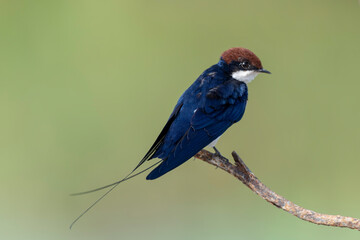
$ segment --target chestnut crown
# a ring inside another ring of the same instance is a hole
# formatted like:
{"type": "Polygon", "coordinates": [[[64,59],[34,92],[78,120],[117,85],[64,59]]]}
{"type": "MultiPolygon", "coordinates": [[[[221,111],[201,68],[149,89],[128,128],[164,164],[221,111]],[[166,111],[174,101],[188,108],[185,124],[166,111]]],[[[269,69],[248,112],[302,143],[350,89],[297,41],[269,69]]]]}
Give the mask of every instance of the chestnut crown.
{"type": "Polygon", "coordinates": [[[248,49],[239,47],[234,47],[236,48],[231,48],[222,53],[221,58],[228,64],[229,64],[233,62],[238,62],[243,66],[244,70],[252,68],[262,69],[262,65],[260,60],[253,52],[248,49]]]}

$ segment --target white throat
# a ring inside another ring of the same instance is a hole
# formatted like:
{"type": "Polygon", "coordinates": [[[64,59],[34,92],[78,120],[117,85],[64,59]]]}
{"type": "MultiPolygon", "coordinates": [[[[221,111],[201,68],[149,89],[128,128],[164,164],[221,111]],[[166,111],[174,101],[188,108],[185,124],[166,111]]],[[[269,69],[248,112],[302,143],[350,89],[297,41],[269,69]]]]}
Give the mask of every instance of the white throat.
{"type": "Polygon", "coordinates": [[[244,71],[245,70],[240,70],[232,73],[232,77],[237,80],[246,83],[250,83],[258,74],[259,73],[252,70],[248,70],[244,71]]]}

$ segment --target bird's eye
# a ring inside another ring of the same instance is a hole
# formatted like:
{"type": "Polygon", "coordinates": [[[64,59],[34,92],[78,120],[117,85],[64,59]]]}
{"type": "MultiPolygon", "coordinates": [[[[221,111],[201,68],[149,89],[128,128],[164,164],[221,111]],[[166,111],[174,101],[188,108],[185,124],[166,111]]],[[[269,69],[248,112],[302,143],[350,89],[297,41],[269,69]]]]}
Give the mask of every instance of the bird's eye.
{"type": "Polygon", "coordinates": [[[251,66],[250,62],[246,60],[244,62],[243,60],[240,64],[241,67],[246,70],[247,68],[248,70],[251,66]]]}

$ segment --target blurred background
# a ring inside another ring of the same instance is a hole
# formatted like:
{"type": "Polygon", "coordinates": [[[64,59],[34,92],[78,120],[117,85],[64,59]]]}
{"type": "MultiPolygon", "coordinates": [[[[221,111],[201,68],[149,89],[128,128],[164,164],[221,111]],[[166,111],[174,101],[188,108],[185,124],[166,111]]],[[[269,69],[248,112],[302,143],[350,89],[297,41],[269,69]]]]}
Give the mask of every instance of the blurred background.
{"type": "Polygon", "coordinates": [[[359,239],[359,231],[318,226],[300,220],[262,200],[230,175],[199,160],[192,160],[155,181],[145,181],[145,174],[121,185],[69,230],[69,224],[103,192],[71,198],[70,193],[86,190],[116,181],[130,172],[147,151],[161,130],[181,93],[208,67],[216,63],[224,50],[236,46],[243,46],[255,52],[272,75],[261,75],[249,85],[249,101],[244,118],[224,134],[217,146],[229,158],[232,150],[236,150],[255,174],[270,188],[301,206],[324,213],[360,217],[359,173],[360,169],[360,94],[359,62],[360,56],[360,7],[358,1],[309,1],[199,1],[1,1],[0,6],[0,182],[1,194],[0,217],[0,239],[8,239],[158,239],[359,239]]]}

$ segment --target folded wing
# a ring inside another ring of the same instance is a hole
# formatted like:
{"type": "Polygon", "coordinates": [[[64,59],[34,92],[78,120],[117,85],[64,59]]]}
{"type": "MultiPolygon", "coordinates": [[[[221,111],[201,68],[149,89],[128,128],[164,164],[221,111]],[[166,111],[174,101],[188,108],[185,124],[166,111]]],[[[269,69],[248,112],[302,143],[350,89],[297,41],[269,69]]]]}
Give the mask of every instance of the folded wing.
{"type": "MultiPolygon", "coordinates": [[[[171,150],[167,152],[166,156],[161,156],[164,160],[161,164],[152,171],[147,177],[147,179],[155,179],[161,176],[182,164],[222,134],[234,123],[241,119],[245,111],[247,96],[247,89],[245,84],[230,80],[226,83],[220,85],[208,91],[196,110],[192,112],[187,122],[189,126],[185,129],[182,132],[176,140],[172,139],[172,144],[168,144],[168,149],[171,150]]],[[[174,121],[170,129],[175,132],[178,129],[183,129],[183,126],[179,126],[186,121],[174,121]]],[[[181,118],[183,113],[185,116],[189,112],[183,111],[176,117],[181,118]]],[[[167,133],[172,135],[171,131],[167,133]]]]}

